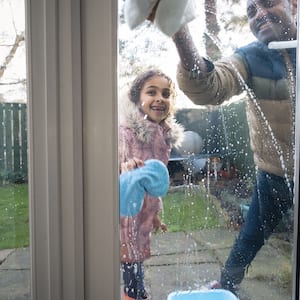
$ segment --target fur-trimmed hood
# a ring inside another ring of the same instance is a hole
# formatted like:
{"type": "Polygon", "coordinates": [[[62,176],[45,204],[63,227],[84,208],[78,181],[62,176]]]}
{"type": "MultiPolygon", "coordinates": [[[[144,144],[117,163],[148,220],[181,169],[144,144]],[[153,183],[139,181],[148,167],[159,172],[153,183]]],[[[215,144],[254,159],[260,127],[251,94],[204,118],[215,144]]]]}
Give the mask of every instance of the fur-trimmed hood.
{"type": "MultiPolygon", "coordinates": [[[[151,126],[151,124],[155,125],[155,123],[150,122],[147,119],[139,109],[137,105],[130,101],[126,94],[119,102],[119,125],[132,129],[136,134],[138,140],[144,143],[149,143],[153,138],[153,134],[155,134],[155,126],[151,126]]],[[[176,121],[173,115],[169,115],[160,125],[168,132],[168,142],[172,147],[176,148],[180,146],[183,140],[184,127],[176,121]]]]}

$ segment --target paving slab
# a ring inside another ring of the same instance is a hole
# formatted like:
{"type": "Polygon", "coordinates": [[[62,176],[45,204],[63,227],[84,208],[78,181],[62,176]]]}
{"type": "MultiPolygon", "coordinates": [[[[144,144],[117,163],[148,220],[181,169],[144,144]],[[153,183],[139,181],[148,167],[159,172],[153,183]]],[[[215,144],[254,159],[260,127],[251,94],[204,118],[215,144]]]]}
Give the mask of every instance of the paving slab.
{"type": "Polygon", "coordinates": [[[0,267],[1,265],[14,250],[15,249],[3,249],[5,250],[1,250],[0,253],[0,267]]]}
{"type": "Polygon", "coordinates": [[[233,243],[235,239],[239,232],[231,229],[218,228],[214,228],[216,229],[208,229],[200,230],[190,233],[190,235],[196,242],[200,244],[204,247],[210,249],[222,249],[231,248],[233,243]]]}
{"type": "MultiPolygon", "coordinates": [[[[152,257],[145,262],[145,278],[146,284],[151,292],[152,300],[167,300],[168,295],[172,292],[183,290],[197,290],[205,288],[209,282],[219,279],[220,273],[220,269],[226,260],[234,240],[237,235],[238,231],[228,231],[225,227],[212,230],[204,230],[187,234],[183,233],[177,233],[157,234],[152,236],[152,257]]],[[[239,294],[239,300],[287,300],[292,299],[291,288],[279,282],[281,276],[291,276],[291,270],[287,269],[291,266],[290,260],[292,247],[287,243],[275,237],[271,238],[258,254],[256,258],[250,267],[240,287],[239,294]]],[[[285,278],[285,280],[291,280],[291,278],[285,278]]]]}
{"type": "MultiPolygon", "coordinates": [[[[229,231],[225,228],[219,228],[212,230],[202,230],[197,232],[156,234],[152,235],[152,257],[145,262],[145,278],[146,286],[151,290],[152,300],[166,300],[171,292],[183,290],[197,290],[205,288],[208,283],[219,278],[220,269],[227,257],[237,233],[236,231],[229,231]]],[[[291,244],[274,235],[261,250],[250,267],[240,288],[240,300],[292,300],[291,288],[288,284],[291,280],[291,258],[292,248],[291,244]]],[[[0,251],[0,300],[30,300],[30,256],[28,248],[0,251]]]]}
{"type": "Polygon", "coordinates": [[[192,235],[181,232],[177,233],[168,233],[161,234],[163,233],[153,234],[152,237],[152,242],[151,240],[152,246],[151,244],[152,250],[151,248],[152,255],[158,255],[183,253],[192,252],[196,251],[202,247],[200,246],[192,235]]]}
{"type": "Polygon", "coordinates": [[[7,252],[8,254],[6,258],[2,263],[0,266],[0,270],[6,269],[11,270],[15,270],[30,269],[30,256],[29,249],[27,248],[16,248],[18,249],[14,249],[7,252]]]}
{"type": "Polygon", "coordinates": [[[150,288],[151,294],[153,300],[167,300],[168,295],[172,292],[182,290],[199,290],[209,282],[217,277],[219,272],[219,268],[217,264],[208,264],[204,263],[202,264],[177,264],[158,266],[150,266],[146,267],[145,278],[146,285],[150,288]]]}
{"type": "Polygon", "coordinates": [[[0,256],[2,258],[2,262],[0,266],[0,300],[30,300],[30,283],[31,285],[30,259],[29,248],[17,248],[19,249],[7,250],[2,250],[0,256]]]}

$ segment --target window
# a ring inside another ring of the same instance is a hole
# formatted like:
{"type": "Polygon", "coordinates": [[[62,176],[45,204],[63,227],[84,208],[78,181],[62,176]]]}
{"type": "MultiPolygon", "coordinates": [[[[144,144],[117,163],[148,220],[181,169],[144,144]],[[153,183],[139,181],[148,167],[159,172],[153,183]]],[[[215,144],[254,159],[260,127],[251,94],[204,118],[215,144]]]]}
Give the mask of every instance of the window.
{"type": "MultiPolygon", "coordinates": [[[[260,191],[266,188],[266,182],[262,183],[265,173],[256,170],[255,166],[271,174],[281,175],[287,190],[283,194],[278,213],[283,216],[278,225],[267,228],[277,216],[268,213],[260,232],[265,232],[265,245],[259,250],[261,245],[253,243],[247,247],[239,242],[235,247],[243,247],[245,255],[240,257],[238,281],[242,279],[243,267],[248,269],[238,292],[242,297],[291,299],[293,294],[294,219],[292,215],[297,214],[297,205],[293,207],[293,197],[288,198],[289,206],[285,207],[285,196],[293,191],[291,167],[295,164],[288,158],[293,156],[295,148],[293,138],[295,115],[288,115],[289,129],[291,147],[283,149],[276,131],[278,122],[275,106],[268,106],[271,95],[263,92],[266,80],[274,77],[262,75],[258,67],[264,61],[258,61],[259,54],[255,49],[255,56],[247,56],[255,47],[245,48],[229,61],[223,61],[226,67],[215,66],[218,78],[210,77],[209,88],[203,84],[202,69],[196,51],[213,61],[227,57],[242,46],[250,44],[258,37],[268,45],[266,33],[256,32],[250,15],[248,27],[246,3],[233,3],[225,6],[220,2],[196,2],[195,17],[188,25],[196,50],[190,52],[180,43],[188,43],[191,39],[186,32],[173,40],[168,35],[169,28],[163,21],[173,18],[166,12],[166,2],[159,2],[154,23],[138,19],[148,8],[138,14],[140,7],[134,7],[134,1],[119,1],[119,91],[125,90],[125,96],[119,92],[119,116],[121,126],[132,132],[136,140],[125,145],[121,135],[121,155],[126,152],[128,165],[132,156],[143,159],[149,149],[144,145],[144,153],[140,153],[140,148],[131,149],[133,144],[139,146],[139,137],[130,124],[138,122],[147,134],[147,128],[142,116],[133,118],[128,112],[129,106],[133,112],[134,107],[126,95],[136,77],[150,69],[159,69],[170,76],[178,90],[176,101],[176,119],[186,130],[182,147],[173,147],[168,165],[171,180],[169,192],[163,199],[164,209],[160,216],[169,229],[166,234],[151,234],[151,257],[140,261],[145,265],[145,284],[153,298],[166,299],[171,292],[203,289],[219,278],[235,239],[243,227],[241,239],[250,233],[256,221],[252,203],[258,202],[261,210],[272,201],[272,192],[259,200],[251,198],[255,191],[254,180],[257,175],[260,191]],[[179,56],[188,53],[182,60],[186,65],[190,64],[191,72],[181,69],[178,78],[176,72],[179,56]],[[193,104],[215,104],[224,100],[219,94],[229,95],[232,90],[237,91],[222,105],[209,106],[193,104]],[[252,75],[244,75],[247,71],[237,63],[237,59],[246,64],[252,75]],[[238,83],[227,88],[226,76],[234,79],[238,83]],[[274,167],[276,158],[281,171],[271,170],[267,165],[274,167]],[[250,247],[257,247],[258,254],[247,251],[250,247]],[[214,84],[218,79],[221,83],[218,88],[214,84]],[[253,129],[253,118],[257,122],[253,129]],[[253,255],[255,259],[246,260],[253,255]],[[213,89],[213,96],[208,92],[213,89]],[[252,222],[246,223],[247,217],[252,222]],[[177,53],[175,43],[179,49],[177,53]],[[127,103],[123,109],[123,102],[127,103]],[[274,231],[271,236],[269,230],[274,231]]],[[[139,227],[145,229],[144,225],[135,225],[140,221],[138,216],[131,229],[121,227],[122,232],[128,230],[128,236],[122,238],[122,244],[129,252],[122,251],[121,262],[127,254],[127,265],[123,267],[121,274],[129,277],[130,251],[143,253],[138,247],[139,227]],[[137,237],[130,240],[130,235],[137,237]],[[136,248],[131,247],[136,242],[136,248]]],[[[295,75],[296,50],[290,47],[282,62],[282,67],[289,82],[285,97],[292,107],[295,100],[295,75]]],[[[134,279],[121,279],[121,288],[130,295],[135,288],[131,283],[134,279]]],[[[268,207],[268,211],[275,211],[280,191],[277,185],[269,190],[276,190],[275,203],[268,207]]],[[[152,115],[137,102],[137,109],[149,119],[152,115]]],[[[231,256],[226,265],[226,274],[230,274],[230,263],[236,256],[231,256]]],[[[176,15],[176,4],[172,3],[169,8],[176,15]]],[[[292,24],[290,30],[296,39],[296,28],[292,24]]],[[[146,214],[147,203],[142,209],[142,216],[146,214]]],[[[273,59],[276,64],[281,60],[279,56],[273,59]]],[[[257,235],[253,240],[264,240],[257,235]]],[[[146,104],[140,95],[141,105],[146,104]]],[[[234,278],[226,280],[233,284],[234,278]]],[[[178,8],[180,14],[185,10],[178,8]]],[[[273,176],[266,174],[268,180],[273,176]]],[[[193,11],[186,14],[189,18],[193,11]]],[[[212,67],[206,63],[211,72],[212,67]]]]}

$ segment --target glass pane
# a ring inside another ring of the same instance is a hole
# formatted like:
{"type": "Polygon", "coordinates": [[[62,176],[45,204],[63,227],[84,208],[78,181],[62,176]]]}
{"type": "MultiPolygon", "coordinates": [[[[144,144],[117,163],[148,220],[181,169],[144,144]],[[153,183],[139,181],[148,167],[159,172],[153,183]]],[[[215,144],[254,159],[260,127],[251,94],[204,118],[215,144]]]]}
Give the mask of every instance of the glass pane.
{"type": "Polygon", "coordinates": [[[186,1],[160,1],[155,7],[154,22],[145,19],[154,7],[146,1],[138,7],[133,0],[119,0],[119,133],[120,171],[121,293],[135,299],[142,296],[144,289],[155,299],[193,299],[198,292],[200,298],[219,293],[214,299],[225,299],[229,290],[231,299],[292,299],[293,204],[293,188],[295,101],[296,35],[296,12],[292,1],[186,1]],[[162,196],[162,208],[157,198],[141,197],[140,192],[150,193],[141,178],[153,179],[141,162],[150,158],[157,159],[167,164],[170,182],[168,193],[162,196]],[[159,69],[175,83],[175,112],[167,111],[172,104],[172,84],[162,74],[148,73],[150,69],[159,69]],[[181,146],[176,145],[179,123],[184,129],[181,146]],[[168,227],[160,226],[154,215],[158,209],[160,221],[168,227]],[[188,19],[186,28],[180,27],[188,19]],[[164,96],[166,89],[171,93],[164,96]]]}
{"type": "Polygon", "coordinates": [[[25,34],[25,14],[24,1],[18,0],[2,0],[0,4],[0,87],[0,207],[0,230],[1,234],[0,243],[0,299],[30,299],[30,265],[29,242],[29,223],[28,190],[27,133],[27,112],[25,34]]]}

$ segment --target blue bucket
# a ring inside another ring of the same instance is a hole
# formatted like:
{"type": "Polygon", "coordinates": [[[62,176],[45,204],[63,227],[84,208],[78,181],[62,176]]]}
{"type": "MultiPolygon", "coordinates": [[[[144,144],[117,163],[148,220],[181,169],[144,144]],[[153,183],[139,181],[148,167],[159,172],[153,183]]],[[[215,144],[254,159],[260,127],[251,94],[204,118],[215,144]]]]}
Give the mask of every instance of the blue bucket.
{"type": "Polygon", "coordinates": [[[169,294],[167,300],[238,300],[238,299],[234,294],[227,290],[219,289],[215,289],[211,290],[205,290],[201,291],[201,290],[197,291],[193,290],[194,291],[179,291],[173,292],[169,294]]]}

